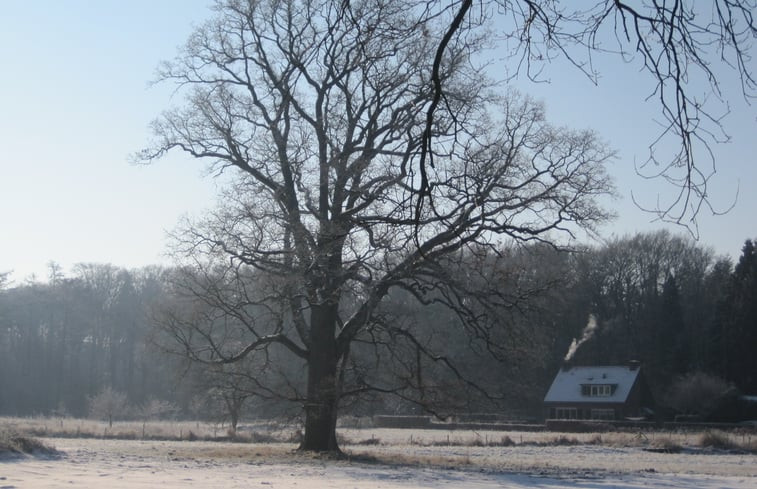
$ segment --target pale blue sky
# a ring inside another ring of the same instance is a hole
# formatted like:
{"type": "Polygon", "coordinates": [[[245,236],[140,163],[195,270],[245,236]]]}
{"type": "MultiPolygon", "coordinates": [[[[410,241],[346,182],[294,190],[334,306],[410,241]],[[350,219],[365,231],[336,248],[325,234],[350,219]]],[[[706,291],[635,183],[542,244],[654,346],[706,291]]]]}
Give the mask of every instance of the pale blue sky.
{"type": "MultiPolygon", "coordinates": [[[[53,1],[0,0],[0,74],[0,271],[13,270],[17,283],[33,272],[44,279],[47,262],[55,260],[68,269],[77,262],[99,262],[131,267],[164,262],[165,235],[183,214],[197,214],[213,205],[215,183],[203,175],[204,165],[177,153],[152,166],[138,167],[128,163],[129,154],[142,148],[149,137],[148,122],[172,103],[170,86],[147,87],[159,60],[171,58],[192,29],[210,14],[207,0],[53,1]]],[[[596,129],[620,154],[612,168],[622,198],[610,205],[619,213],[618,221],[602,230],[606,237],[663,227],[630,203],[630,191],[652,204],[660,185],[639,179],[633,172],[633,159],[645,159],[648,145],[656,130],[651,120],[659,116],[655,102],[643,102],[653,85],[632,66],[606,63],[599,87],[594,87],[577,72],[559,63],[550,67],[546,75],[559,83],[535,85],[518,81],[518,87],[546,102],[548,117],[559,124],[596,129]]],[[[729,144],[715,148],[719,172],[711,190],[715,203],[727,207],[737,187],[741,193],[735,208],[727,216],[700,215],[701,242],[736,258],[744,239],[757,237],[757,198],[751,188],[757,181],[757,127],[755,106],[748,107],[737,93],[729,93],[734,113],[724,122],[733,139],[729,144]]],[[[738,88],[731,79],[727,86],[728,92],[738,88]]]]}

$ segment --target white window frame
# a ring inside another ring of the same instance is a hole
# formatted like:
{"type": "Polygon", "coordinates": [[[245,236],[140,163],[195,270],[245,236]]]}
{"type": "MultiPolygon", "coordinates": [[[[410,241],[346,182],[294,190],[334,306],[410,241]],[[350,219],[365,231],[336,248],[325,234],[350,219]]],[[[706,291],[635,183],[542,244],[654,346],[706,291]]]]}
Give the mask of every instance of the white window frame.
{"type": "Polygon", "coordinates": [[[612,397],[614,389],[614,384],[585,384],[582,388],[582,394],[584,391],[584,387],[587,387],[588,394],[584,394],[589,397],[612,397]]]}
{"type": "Polygon", "coordinates": [[[571,407],[555,407],[555,419],[565,419],[569,420],[574,419],[578,419],[578,412],[577,408],[571,407]]]}
{"type": "Polygon", "coordinates": [[[592,408],[590,414],[592,420],[615,420],[615,409],[608,409],[592,408]]]}

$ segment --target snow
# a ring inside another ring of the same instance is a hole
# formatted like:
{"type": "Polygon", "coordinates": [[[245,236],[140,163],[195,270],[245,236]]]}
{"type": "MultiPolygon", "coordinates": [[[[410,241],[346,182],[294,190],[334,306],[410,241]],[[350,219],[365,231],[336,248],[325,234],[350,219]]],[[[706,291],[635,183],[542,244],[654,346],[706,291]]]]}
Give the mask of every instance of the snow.
{"type": "Polygon", "coordinates": [[[346,446],[347,452],[356,455],[360,452],[376,455],[396,455],[406,462],[388,463],[372,463],[361,459],[333,460],[293,453],[294,445],[262,445],[204,442],[164,442],[79,439],[47,439],[64,454],[56,459],[25,458],[0,461],[0,489],[80,488],[101,487],[128,489],[160,487],[164,489],[222,487],[230,489],[256,487],[287,489],[316,488],[351,489],[457,488],[560,489],[632,489],[651,488],[754,489],[757,485],[757,455],[709,453],[662,454],[645,452],[637,448],[617,448],[598,446],[550,447],[436,447],[383,445],[375,447],[346,446]]]}
{"type": "Polygon", "coordinates": [[[755,480],[733,477],[718,477],[693,475],[679,476],[670,474],[630,475],[606,477],[560,478],[513,474],[492,474],[464,471],[401,467],[311,466],[279,464],[253,466],[236,463],[229,463],[210,466],[162,463],[153,465],[133,466],[123,463],[116,466],[60,467],[61,462],[21,462],[5,477],[0,477],[0,487],[9,489],[19,487],[34,489],[68,487],[76,488],[107,487],[115,489],[131,489],[160,487],[164,489],[222,487],[228,489],[266,487],[283,489],[302,488],[366,489],[435,488],[464,488],[477,489],[500,488],[518,489],[601,488],[629,489],[646,488],[754,489],[755,480]]]}
{"type": "Polygon", "coordinates": [[[597,366],[595,367],[573,367],[569,369],[561,369],[556,376],[543,401],[548,402],[584,402],[588,399],[581,394],[581,384],[614,384],[618,387],[611,396],[598,398],[592,400],[610,403],[620,403],[625,402],[639,373],[639,368],[632,369],[624,366],[597,366]]]}

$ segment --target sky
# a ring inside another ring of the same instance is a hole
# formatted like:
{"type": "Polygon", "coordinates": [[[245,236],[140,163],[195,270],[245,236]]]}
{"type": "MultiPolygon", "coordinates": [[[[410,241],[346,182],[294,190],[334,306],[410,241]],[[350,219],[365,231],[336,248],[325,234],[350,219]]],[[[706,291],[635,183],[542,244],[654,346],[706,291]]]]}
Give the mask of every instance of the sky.
{"type": "MultiPolygon", "coordinates": [[[[128,156],[146,146],[150,136],[149,123],[163,110],[178,103],[169,85],[149,86],[159,61],[172,58],[195,26],[211,15],[208,0],[132,0],[128,2],[76,0],[0,0],[0,243],[0,272],[13,270],[12,281],[21,283],[33,274],[38,280],[46,278],[48,262],[55,261],[67,272],[78,262],[110,263],[127,268],[171,263],[165,253],[166,235],[184,215],[198,215],[211,208],[220,183],[206,173],[203,163],[175,153],[149,166],[134,165],[128,156]]],[[[659,195],[669,191],[657,181],[644,180],[634,172],[634,163],[645,160],[648,146],[658,132],[659,109],[654,100],[646,101],[653,88],[652,81],[635,66],[599,59],[600,79],[596,87],[575,69],[560,61],[546,66],[544,78],[552,83],[533,84],[522,78],[511,83],[546,104],[548,118],[559,125],[594,129],[619,155],[610,168],[620,196],[607,204],[619,216],[613,223],[600,229],[603,239],[662,228],[685,234],[686,230],[654,221],[655,217],[634,206],[630,195],[651,206],[659,195]]],[[[736,259],[745,239],[757,237],[757,194],[751,190],[757,179],[757,108],[746,104],[733,77],[724,76],[724,91],[732,107],[724,123],[732,141],[714,148],[718,171],[709,194],[718,209],[728,209],[738,192],[738,199],[728,215],[713,216],[706,210],[699,217],[699,242],[736,259]]]]}

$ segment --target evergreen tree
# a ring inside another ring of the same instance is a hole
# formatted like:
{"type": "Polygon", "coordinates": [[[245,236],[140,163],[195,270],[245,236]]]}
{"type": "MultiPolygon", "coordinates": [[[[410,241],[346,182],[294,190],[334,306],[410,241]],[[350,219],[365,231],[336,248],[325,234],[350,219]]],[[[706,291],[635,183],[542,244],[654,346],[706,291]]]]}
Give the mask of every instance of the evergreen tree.
{"type": "Polygon", "coordinates": [[[732,274],[730,286],[725,299],[721,339],[723,350],[723,356],[724,376],[735,383],[743,392],[757,393],[757,356],[753,350],[757,342],[757,252],[753,240],[747,240],[742,249],[742,254],[732,274]]]}

